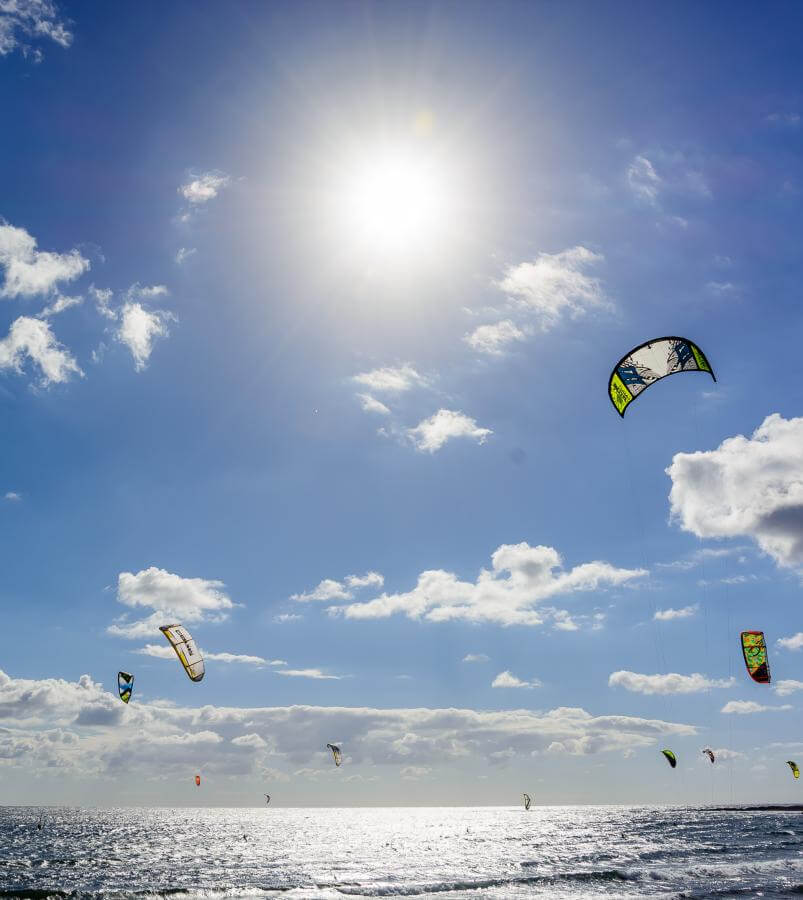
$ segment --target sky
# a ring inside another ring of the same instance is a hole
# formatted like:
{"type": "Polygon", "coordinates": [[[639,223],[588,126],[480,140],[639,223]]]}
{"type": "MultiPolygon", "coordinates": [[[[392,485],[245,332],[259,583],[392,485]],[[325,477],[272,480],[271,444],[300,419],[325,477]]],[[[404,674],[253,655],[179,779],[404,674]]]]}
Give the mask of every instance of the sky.
{"type": "Polygon", "coordinates": [[[803,410],[801,388],[802,9],[796,4],[671,5],[571,3],[174,2],[107,5],[18,0],[0,5],[0,408],[6,438],[0,444],[0,789],[6,803],[222,805],[292,804],[514,804],[526,790],[536,803],[799,802],[801,789],[784,762],[803,756],[800,714],[803,686],[803,410]],[[611,369],[635,345],[664,335],[686,336],[703,348],[716,374],[682,373],[653,386],[620,417],[606,395],[611,369]],[[207,660],[204,681],[191,683],[158,627],[177,621],[190,631],[207,660]],[[751,682],[741,657],[740,630],[765,631],[773,682],[751,682]],[[117,696],[117,671],[135,674],[134,697],[126,707],[117,696]],[[327,742],[341,744],[344,765],[334,768],[327,742]],[[660,749],[675,751],[679,768],[668,768],[660,749]]]}

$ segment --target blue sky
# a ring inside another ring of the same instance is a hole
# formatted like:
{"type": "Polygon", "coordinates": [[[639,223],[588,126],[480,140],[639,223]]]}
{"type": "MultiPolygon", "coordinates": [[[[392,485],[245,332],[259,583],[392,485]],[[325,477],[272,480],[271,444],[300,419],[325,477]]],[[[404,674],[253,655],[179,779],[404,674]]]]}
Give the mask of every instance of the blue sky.
{"type": "Polygon", "coordinates": [[[783,761],[803,753],[798,724],[803,675],[803,628],[798,611],[803,563],[803,426],[800,384],[801,164],[800,9],[791,4],[718,8],[527,4],[185,3],[113,8],[23,0],[0,16],[0,95],[5,113],[0,156],[0,400],[7,438],[0,449],[4,623],[0,646],[0,779],[11,802],[252,803],[268,789],[279,802],[466,802],[513,803],[523,789],[544,803],[798,799],[783,761]],[[687,335],[706,351],[718,378],[685,374],[656,385],[620,419],[605,395],[610,368],[634,345],[664,334],[687,335]],[[184,622],[208,656],[204,682],[189,682],[157,629],[168,620],[184,622]],[[745,675],[737,636],[743,628],[766,631],[775,686],[756,686],[745,675]],[[136,673],[135,700],[126,708],[112,695],[118,668],[136,673]],[[342,741],[346,763],[335,772],[324,752],[327,740],[342,741]],[[657,751],[667,745],[682,761],[671,773],[657,751]],[[708,745],[721,755],[713,770],[699,751],[708,745]],[[197,769],[205,776],[202,799],[190,779],[197,769]],[[134,781],[118,777],[123,753],[134,781]]]}

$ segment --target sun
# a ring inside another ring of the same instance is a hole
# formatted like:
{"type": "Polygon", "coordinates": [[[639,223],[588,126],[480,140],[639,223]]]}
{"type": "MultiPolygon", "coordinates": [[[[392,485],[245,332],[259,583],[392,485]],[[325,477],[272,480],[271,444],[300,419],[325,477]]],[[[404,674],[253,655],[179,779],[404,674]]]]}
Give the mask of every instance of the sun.
{"type": "Polygon", "coordinates": [[[436,249],[439,242],[444,239],[449,228],[452,208],[448,173],[434,154],[427,154],[416,148],[395,148],[383,146],[361,154],[351,160],[341,173],[334,195],[336,227],[341,237],[363,253],[390,258],[405,258],[436,249]]]}

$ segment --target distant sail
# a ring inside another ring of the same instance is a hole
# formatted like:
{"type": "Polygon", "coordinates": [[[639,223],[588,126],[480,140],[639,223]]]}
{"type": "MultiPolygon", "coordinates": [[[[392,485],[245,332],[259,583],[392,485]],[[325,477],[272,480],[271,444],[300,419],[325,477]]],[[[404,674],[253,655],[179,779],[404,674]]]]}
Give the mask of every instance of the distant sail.
{"type": "Polygon", "coordinates": [[[707,748],[703,750],[702,749],[702,753],[708,756],[712,764],[716,763],[715,762],[715,753],[709,748],[707,748]]]}
{"type": "Polygon", "coordinates": [[[266,805],[269,805],[271,798],[269,794],[265,794],[266,801],[266,805]]]}
{"type": "Polygon", "coordinates": [[[342,760],[342,753],[340,747],[331,743],[327,743],[327,748],[330,749],[333,755],[335,764],[338,768],[341,764],[342,760]]]}
{"type": "Polygon", "coordinates": [[[748,673],[753,680],[761,684],[769,684],[771,680],[766,644],[763,631],[742,631],[741,636],[741,642],[744,659],[748,673]]]}
{"type": "Polygon", "coordinates": [[[195,781],[196,786],[199,787],[201,783],[201,779],[200,775],[196,774],[194,779],[195,781]]]}
{"type": "Polygon", "coordinates": [[[677,760],[676,756],[673,751],[664,748],[661,752],[665,757],[670,766],[674,769],[677,764],[677,760]]]}
{"type": "Polygon", "coordinates": [[[788,760],[787,764],[791,769],[795,779],[798,779],[800,776],[800,771],[797,764],[793,760],[788,760]]]}
{"type": "Polygon", "coordinates": [[[133,690],[134,676],[126,672],[118,671],[118,692],[121,700],[127,704],[131,697],[133,690]]]}
{"type": "Polygon", "coordinates": [[[187,630],[179,624],[174,624],[159,627],[172,646],[180,660],[189,678],[195,682],[199,682],[203,679],[205,670],[203,658],[195,642],[187,630]]]}
{"type": "Polygon", "coordinates": [[[531,803],[531,799],[529,795],[527,793],[523,793],[524,802],[524,806],[525,810],[529,810],[530,808],[531,803]]]}

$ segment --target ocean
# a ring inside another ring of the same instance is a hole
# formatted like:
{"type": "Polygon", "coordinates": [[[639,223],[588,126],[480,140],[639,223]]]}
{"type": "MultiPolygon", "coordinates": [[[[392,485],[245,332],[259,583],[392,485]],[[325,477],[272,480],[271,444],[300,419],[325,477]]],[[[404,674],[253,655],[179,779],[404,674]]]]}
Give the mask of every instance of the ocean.
{"type": "Polygon", "coordinates": [[[803,814],[797,811],[743,811],[672,807],[532,807],[528,813],[522,807],[442,808],[336,808],[90,809],[7,807],[0,810],[0,898],[246,898],[277,897],[300,900],[364,897],[513,898],[675,897],[679,898],[784,897],[803,895],[803,814]]]}

